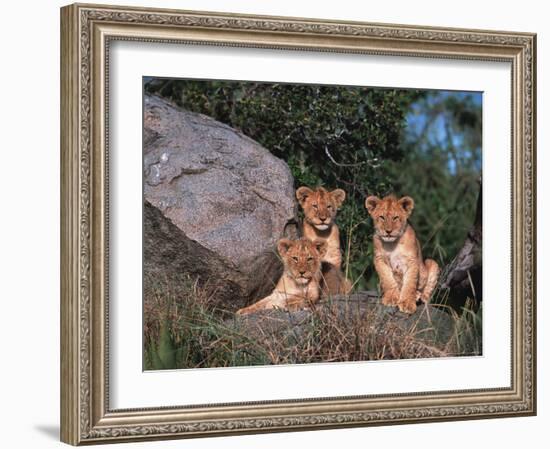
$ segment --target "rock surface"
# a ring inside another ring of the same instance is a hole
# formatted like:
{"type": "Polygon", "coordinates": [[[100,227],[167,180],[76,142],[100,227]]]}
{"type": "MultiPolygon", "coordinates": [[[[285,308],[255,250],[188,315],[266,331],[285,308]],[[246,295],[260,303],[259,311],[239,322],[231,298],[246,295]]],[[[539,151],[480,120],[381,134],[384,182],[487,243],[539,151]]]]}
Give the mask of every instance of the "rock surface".
{"type": "Polygon", "coordinates": [[[241,306],[252,297],[268,293],[280,273],[281,267],[273,250],[277,241],[285,233],[285,227],[295,219],[294,182],[288,166],[260,145],[232,128],[206,116],[182,110],[156,96],[146,95],[144,106],[144,268],[146,277],[162,273],[188,274],[216,286],[217,298],[231,309],[241,306]],[[239,298],[239,303],[228,304],[232,299],[239,298]]]}
{"type": "MultiPolygon", "coordinates": [[[[419,351],[426,350],[426,356],[447,355],[448,345],[454,335],[455,325],[453,318],[441,308],[433,305],[420,305],[415,313],[410,315],[400,312],[394,307],[389,307],[382,305],[378,296],[375,292],[364,291],[353,294],[348,297],[342,296],[334,296],[330,301],[324,300],[317,304],[316,308],[326,320],[327,313],[332,315],[343,324],[342,329],[347,325],[353,329],[353,322],[369,323],[373,334],[382,339],[389,333],[401,344],[409,337],[419,343],[426,346],[419,351]]],[[[248,315],[237,315],[233,318],[228,320],[228,325],[232,326],[254,339],[268,335],[284,340],[289,335],[300,335],[307,330],[314,312],[307,310],[291,312],[280,310],[264,310],[248,315]]]]}

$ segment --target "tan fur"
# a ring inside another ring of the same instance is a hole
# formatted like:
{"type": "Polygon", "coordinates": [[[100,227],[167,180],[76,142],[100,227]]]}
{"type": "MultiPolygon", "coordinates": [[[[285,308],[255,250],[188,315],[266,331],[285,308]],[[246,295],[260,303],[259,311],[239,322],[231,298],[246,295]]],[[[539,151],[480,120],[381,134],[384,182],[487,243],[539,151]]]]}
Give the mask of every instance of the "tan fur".
{"type": "Polygon", "coordinates": [[[337,189],[329,192],[322,187],[313,190],[304,186],[297,189],[296,194],[297,199],[304,212],[304,220],[302,226],[302,235],[312,241],[323,241],[327,243],[327,251],[322,260],[323,264],[323,276],[322,289],[324,294],[347,294],[351,289],[351,283],[345,277],[341,271],[342,259],[342,253],[340,247],[340,239],[338,227],[334,221],[338,210],[344,201],[346,196],[345,190],[337,189]]]}
{"type": "Polygon", "coordinates": [[[374,264],[380,280],[382,295],[382,303],[389,306],[397,306],[401,312],[414,313],[416,309],[416,302],[420,300],[425,303],[429,302],[439,276],[439,265],[433,260],[429,259],[423,260],[420,244],[412,227],[407,221],[414,207],[414,202],[412,198],[406,196],[400,199],[392,195],[381,199],[372,195],[366,199],[365,205],[374,222],[375,233],[373,238],[374,242],[374,264]]]}
{"type": "Polygon", "coordinates": [[[345,276],[341,270],[328,263],[322,263],[321,286],[321,293],[324,298],[333,295],[345,295],[349,294],[352,288],[352,284],[345,276]]]}
{"type": "Polygon", "coordinates": [[[329,192],[322,187],[315,190],[305,187],[299,187],[296,192],[297,199],[304,212],[305,217],[302,230],[303,236],[311,240],[322,240],[327,242],[328,248],[323,260],[338,268],[341,268],[342,258],[340,248],[339,231],[338,227],[334,222],[337,211],[345,199],[346,194],[343,190],[339,189],[329,192]]]}
{"type": "Polygon", "coordinates": [[[280,308],[287,310],[295,310],[309,307],[319,300],[320,293],[321,261],[326,252],[327,244],[323,241],[311,241],[305,237],[298,240],[285,239],[279,240],[277,247],[284,266],[284,271],[273,292],[268,296],[245,308],[238,310],[236,314],[248,314],[264,309],[280,308]]]}

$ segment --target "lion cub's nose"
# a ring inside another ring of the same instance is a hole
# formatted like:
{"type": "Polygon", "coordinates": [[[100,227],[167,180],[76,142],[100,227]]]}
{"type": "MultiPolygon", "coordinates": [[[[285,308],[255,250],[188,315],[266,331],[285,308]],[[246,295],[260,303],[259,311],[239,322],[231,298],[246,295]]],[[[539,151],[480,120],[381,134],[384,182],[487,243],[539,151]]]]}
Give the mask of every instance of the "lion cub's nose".
{"type": "Polygon", "coordinates": [[[299,271],[300,275],[306,274],[305,273],[305,271],[301,271],[303,270],[299,271]]]}

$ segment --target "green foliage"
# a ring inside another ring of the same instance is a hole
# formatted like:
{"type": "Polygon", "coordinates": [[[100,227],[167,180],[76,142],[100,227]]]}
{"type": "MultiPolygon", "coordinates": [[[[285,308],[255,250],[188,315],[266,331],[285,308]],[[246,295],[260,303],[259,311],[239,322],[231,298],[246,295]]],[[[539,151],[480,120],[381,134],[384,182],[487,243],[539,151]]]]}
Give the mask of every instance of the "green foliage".
{"type": "Polygon", "coordinates": [[[415,208],[411,221],[421,238],[424,255],[435,259],[442,265],[449,263],[459,250],[474,220],[480,181],[481,165],[481,106],[475,104],[472,95],[433,91],[416,101],[411,107],[408,127],[401,144],[405,151],[405,156],[400,160],[388,161],[388,168],[395,192],[412,196],[415,200],[415,208]]]}
{"type": "Polygon", "coordinates": [[[394,193],[413,196],[416,206],[412,221],[424,247],[425,254],[435,258],[443,265],[449,262],[462,244],[474,216],[481,162],[481,109],[471,95],[455,94],[427,91],[356,87],[220,81],[172,80],[154,79],[145,84],[148,91],[168,98],[183,108],[208,115],[241,131],[287,162],[295,179],[296,186],[324,186],[329,189],[342,188],[347,192],[347,198],[337,218],[341,230],[342,246],[345,252],[344,269],[359,289],[375,288],[377,283],[372,267],[372,224],[364,208],[364,198],[370,194],[384,195],[394,193]]]}
{"type": "Polygon", "coordinates": [[[160,333],[157,344],[150,345],[147,350],[147,354],[150,366],[154,369],[172,369],[176,367],[176,350],[173,344],[169,328],[170,324],[168,318],[160,322],[160,333]]]}

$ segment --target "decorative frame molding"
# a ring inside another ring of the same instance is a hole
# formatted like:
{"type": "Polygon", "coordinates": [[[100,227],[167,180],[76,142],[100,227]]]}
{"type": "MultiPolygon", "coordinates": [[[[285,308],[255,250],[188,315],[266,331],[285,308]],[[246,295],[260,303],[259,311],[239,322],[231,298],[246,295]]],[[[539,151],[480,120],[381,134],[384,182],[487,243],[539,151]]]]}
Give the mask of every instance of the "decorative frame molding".
{"type": "Polygon", "coordinates": [[[273,17],[74,4],[61,9],[61,384],[61,440],[74,444],[283,431],[528,415],[536,414],[536,228],[535,88],[536,84],[536,38],[534,34],[273,17]],[[175,43],[196,43],[227,46],[413,56],[417,57],[507,61],[512,64],[512,189],[513,193],[512,216],[512,328],[512,387],[508,389],[476,390],[345,398],[334,398],[135,410],[110,410],[108,403],[108,311],[107,176],[108,100],[106,87],[109,45],[112,40],[130,40],[175,43]]]}

